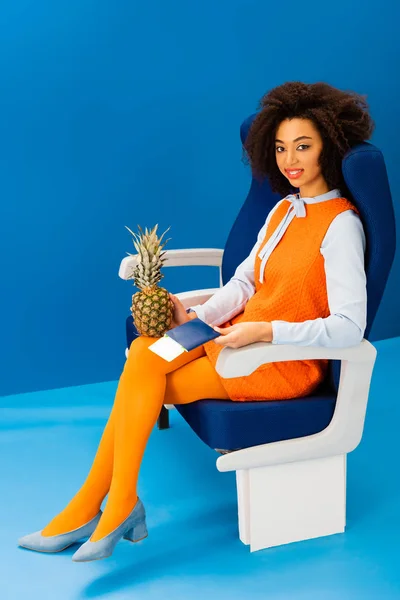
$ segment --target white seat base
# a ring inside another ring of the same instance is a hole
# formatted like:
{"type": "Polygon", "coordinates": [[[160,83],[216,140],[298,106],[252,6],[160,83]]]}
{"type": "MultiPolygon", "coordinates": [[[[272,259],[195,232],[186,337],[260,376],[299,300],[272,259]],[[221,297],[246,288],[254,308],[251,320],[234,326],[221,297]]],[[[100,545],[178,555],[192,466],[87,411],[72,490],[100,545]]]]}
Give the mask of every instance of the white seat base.
{"type": "Polygon", "coordinates": [[[330,457],[236,471],[239,525],[239,537],[244,544],[250,545],[250,552],[290,543],[344,532],[346,521],[346,455],[330,457]]]}

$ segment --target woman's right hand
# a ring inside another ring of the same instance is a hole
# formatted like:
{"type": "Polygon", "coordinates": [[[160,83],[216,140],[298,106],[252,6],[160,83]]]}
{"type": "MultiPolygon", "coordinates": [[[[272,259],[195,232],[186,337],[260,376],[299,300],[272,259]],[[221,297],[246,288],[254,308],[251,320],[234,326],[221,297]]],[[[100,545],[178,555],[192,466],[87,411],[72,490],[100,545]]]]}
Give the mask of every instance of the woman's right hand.
{"type": "Polygon", "coordinates": [[[169,295],[174,307],[173,317],[170,328],[173,328],[183,324],[191,319],[184,306],[181,301],[177,297],[170,293],[169,295]]]}

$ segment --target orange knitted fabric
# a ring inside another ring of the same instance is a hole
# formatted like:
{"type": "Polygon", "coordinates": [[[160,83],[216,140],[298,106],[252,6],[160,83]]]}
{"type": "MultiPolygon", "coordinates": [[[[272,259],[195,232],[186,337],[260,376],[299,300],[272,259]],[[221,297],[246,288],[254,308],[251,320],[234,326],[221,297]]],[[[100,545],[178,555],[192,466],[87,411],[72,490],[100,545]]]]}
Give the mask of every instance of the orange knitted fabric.
{"type": "MultiPolygon", "coordinates": [[[[294,217],[283,237],[273,251],[266,264],[263,284],[259,282],[261,260],[257,255],[255,261],[255,294],[250,298],[242,312],[220,327],[225,327],[241,322],[252,322],[280,320],[291,322],[302,322],[319,318],[327,318],[330,314],[328,301],[323,257],[320,252],[320,247],[331,223],[338,214],[350,209],[360,213],[355,206],[345,198],[338,198],[306,205],[306,217],[300,218],[294,217]]],[[[260,367],[250,375],[227,379],[221,378],[221,382],[232,400],[269,400],[288,399],[308,395],[320,384],[326,375],[329,360],[306,360],[268,363],[260,367]]],[[[268,241],[288,210],[291,201],[285,199],[272,216],[260,251],[268,241]]],[[[215,368],[219,352],[223,349],[212,340],[203,345],[208,357],[215,368]]]]}

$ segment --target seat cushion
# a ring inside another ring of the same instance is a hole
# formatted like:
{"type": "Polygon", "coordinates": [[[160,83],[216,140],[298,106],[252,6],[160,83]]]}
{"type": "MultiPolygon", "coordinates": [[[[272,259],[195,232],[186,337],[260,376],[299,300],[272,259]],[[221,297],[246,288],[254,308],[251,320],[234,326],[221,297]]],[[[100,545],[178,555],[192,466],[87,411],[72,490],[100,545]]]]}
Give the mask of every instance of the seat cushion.
{"type": "Polygon", "coordinates": [[[269,401],[248,401],[244,402],[210,399],[203,399],[193,403],[184,405],[175,405],[178,411],[204,443],[215,449],[233,450],[289,439],[297,438],[314,434],[320,432],[328,426],[333,416],[336,400],[336,395],[335,391],[322,390],[306,397],[289,400],[269,401]]]}

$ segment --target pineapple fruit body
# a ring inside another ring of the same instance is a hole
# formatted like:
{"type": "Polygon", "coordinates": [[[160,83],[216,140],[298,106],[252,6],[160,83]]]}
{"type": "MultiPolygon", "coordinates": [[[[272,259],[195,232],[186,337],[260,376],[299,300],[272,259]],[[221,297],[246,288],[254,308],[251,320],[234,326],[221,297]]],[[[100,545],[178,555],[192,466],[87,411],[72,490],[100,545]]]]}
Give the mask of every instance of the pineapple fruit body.
{"type": "Polygon", "coordinates": [[[174,305],[169,296],[168,291],[164,288],[155,286],[145,288],[132,296],[132,303],[131,310],[135,327],[140,334],[151,337],[162,337],[166,331],[170,329],[173,317],[174,305]]]}

